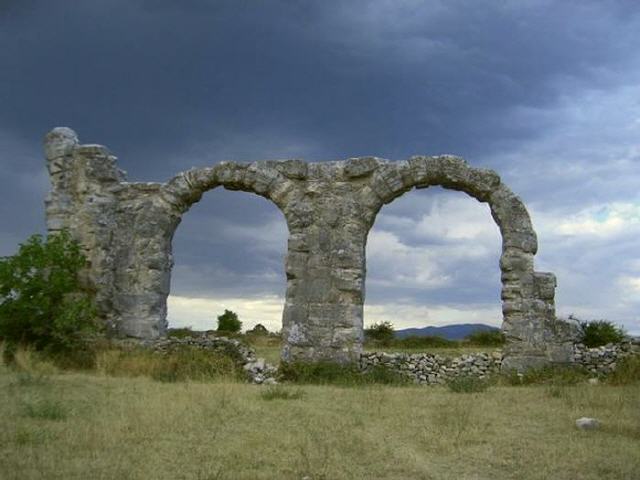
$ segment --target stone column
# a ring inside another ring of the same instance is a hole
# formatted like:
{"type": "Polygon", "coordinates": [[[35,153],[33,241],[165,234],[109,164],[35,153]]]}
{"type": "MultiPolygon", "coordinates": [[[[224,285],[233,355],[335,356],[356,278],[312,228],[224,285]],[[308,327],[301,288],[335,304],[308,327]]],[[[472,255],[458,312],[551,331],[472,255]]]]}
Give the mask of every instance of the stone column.
{"type": "Polygon", "coordinates": [[[359,188],[342,177],[342,162],[328,162],[324,164],[310,164],[308,179],[295,194],[290,196],[285,212],[290,232],[286,262],[287,287],[286,300],[283,317],[283,336],[285,343],[282,356],[285,361],[310,361],[327,360],[345,362],[357,360],[362,346],[366,235],[370,226],[356,197],[359,188]]]}
{"type": "Polygon", "coordinates": [[[115,233],[118,200],[117,195],[125,173],[117,168],[116,159],[105,146],[89,144],[79,144],[76,134],[70,128],[58,127],[46,135],[44,145],[52,186],[52,190],[45,202],[46,208],[48,233],[53,233],[66,228],[73,238],[81,244],[88,262],[87,267],[82,273],[81,279],[84,286],[95,293],[95,300],[99,315],[104,319],[108,327],[115,328],[116,322],[113,309],[112,296],[114,285],[113,238],[115,233]]]}

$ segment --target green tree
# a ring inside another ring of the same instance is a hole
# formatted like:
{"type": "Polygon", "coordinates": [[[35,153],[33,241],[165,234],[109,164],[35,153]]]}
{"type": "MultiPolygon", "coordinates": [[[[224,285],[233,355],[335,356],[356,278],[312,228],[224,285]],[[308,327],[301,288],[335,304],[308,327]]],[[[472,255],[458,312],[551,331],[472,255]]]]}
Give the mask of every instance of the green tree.
{"type": "Polygon", "coordinates": [[[221,332],[225,332],[234,333],[240,332],[242,326],[242,322],[238,318],[238,316],[235,312],[225,309],[224,313],[217,317],[218,323],[217,331],[221,332]]]}
{"type": "Polygon", "coordinates": [[[86,265],[86,261],[77,242],[73,241],[67,232],[60,232],[44,239],[39,235],[33,235],[19,247],[18,253],[13,256],[0,258],[0,337],[10,344],[29,344],[40,350],[48,350],[54,352],[70,351],[78,347],[88,334],[96,331],[95,310],[91,296],[81,288],[78,277],[79,271],[86,265]]]}
{"type": "Polygon", "coordinates": [[[369,340],[375,341],[383,345],[389,345],[394,338],[394,328],[393,324],[389,322],[383,321],[372,325],[364,330],[365,338],[369,340]]]}

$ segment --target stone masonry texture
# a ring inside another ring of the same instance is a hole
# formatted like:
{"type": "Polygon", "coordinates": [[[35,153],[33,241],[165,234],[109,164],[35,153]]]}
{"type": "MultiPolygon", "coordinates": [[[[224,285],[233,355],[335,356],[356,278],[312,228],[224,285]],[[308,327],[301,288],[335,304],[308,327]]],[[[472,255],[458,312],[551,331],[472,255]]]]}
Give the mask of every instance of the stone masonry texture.
{"type": "Polygon", "coordinates": [[[494,171],[470,167],[462,158],[449,155],[415,156],[405,161],[390,161],[368,156],[340,161],[309,163],[300,160],[258,161],[251,163],[221,162],[212,167],[190,169],[163,183],[130,183],[116,165],[116,159],[105,146],[80,144],[74,130],[61,126],[46,134],[44,147],[52,188],[46,202],[47,227],[50,234],[65,228],[83,245],[89,264],[82,277],[86,287],[94,291],[100,315],[115,336],[153,339],[166,335],[166,306],[172,266],[172,238],[183,214],[208,191],[218,187],[255,193],[273,202],[284,213],[289,233],[285,267],[287,286],[283,317],[284,361],[332,360],[341,362],[358,361],[362,347],[366,267],[365,250],[367,236],[381,207],[412,189],[436,186],[461,191],[488,205],[502,236],[501,268],[503,329],[507,339],[502,367],[521,369],[549,364],[573,362],[574,327],[556,318],[554,299],[556,280],[553,274],[533,271],[538,242],[524,203],[502,181],[494,171]]]}

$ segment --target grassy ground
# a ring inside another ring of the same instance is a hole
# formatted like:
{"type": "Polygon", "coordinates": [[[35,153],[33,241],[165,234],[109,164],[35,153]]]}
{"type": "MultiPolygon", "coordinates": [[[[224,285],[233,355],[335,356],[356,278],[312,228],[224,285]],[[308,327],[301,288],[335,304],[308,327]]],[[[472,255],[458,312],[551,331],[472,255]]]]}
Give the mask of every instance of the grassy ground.
{"type": "Polygon", "coordinates": [[[245,336],[244,340],[255,350],[256,354],[259,358],[264,358],[269,363],[276,365],[280,364],[281,342],[280,338],[272,336],[257,336],[245,336]]]}
{"type": "Polygon", "coordinates": [[[295,386],[261,387],[231,382],[209,383],[161,383],[145,377],[119,378],[95,374],[57,373],[44,367],[27,374],[0,367],[0,479],[15,479],[335,479],[638,479],[640,470],[640,384],[618,387],[607,385],[492,387],[480,394],[455,394],[443,387],[369,387],[295,386]],[[603,421],[602,430],[581,432],[573,426],[576,418],[590,415],[603,421]]]}

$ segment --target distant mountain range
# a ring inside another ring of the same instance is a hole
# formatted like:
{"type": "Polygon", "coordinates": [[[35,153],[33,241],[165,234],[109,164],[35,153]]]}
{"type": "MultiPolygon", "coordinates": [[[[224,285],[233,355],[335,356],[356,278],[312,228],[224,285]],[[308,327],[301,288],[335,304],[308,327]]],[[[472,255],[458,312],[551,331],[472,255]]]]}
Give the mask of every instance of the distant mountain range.
{"type": "Polygon", "coordinates": [[[448,340],[461,340],[473,333],[480,331],[494,331],[499,330],[499,328],[483,324],[456,324],[439,327],[431,326],[420,328],[411,328],[395,331],[395,338],[405,338],[409,336],[435,336],[444,338],[448,340]]]}

